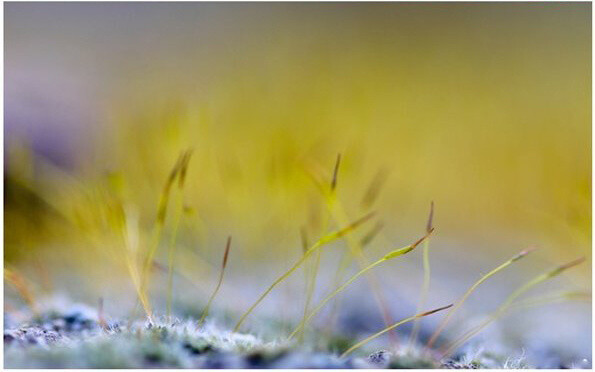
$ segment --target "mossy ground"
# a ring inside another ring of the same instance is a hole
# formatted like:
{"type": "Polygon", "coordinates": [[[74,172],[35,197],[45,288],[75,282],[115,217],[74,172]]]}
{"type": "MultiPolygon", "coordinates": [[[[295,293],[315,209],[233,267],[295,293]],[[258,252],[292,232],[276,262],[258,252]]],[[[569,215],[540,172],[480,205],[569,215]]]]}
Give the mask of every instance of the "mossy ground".
{"type": "MultiPolygon", "coordinates": [[[[164,317],[157,318],[151,323],[145,320],[127,321],[112,321],[100,326],[96,311],[92,308],[78,305],[64,311],[47,311],[37,316],[31,316],[29,321],[17,325],[5,318],[4,344],[5,352],[4,362],[6,368],[330,368],[390,368],[395,369],[418,368],[478,368],[527,367],[520,361],[515,361],[513,366],[506,358],[493,358],[483,355],[439,362],[409,353],[393,353],[383,350],[341,359],[335,350],[337,337],[329,340],[327,350],[313,350],[298,344],[272,340],[266,341],[251,334],[235,333],[219,327],[213,322],[207,322],[202,328],[197,328],[195,319],[168,319],[164,317]]],[[[350,344],[355,340],[342,340],[342,344],[350,344]]]]}

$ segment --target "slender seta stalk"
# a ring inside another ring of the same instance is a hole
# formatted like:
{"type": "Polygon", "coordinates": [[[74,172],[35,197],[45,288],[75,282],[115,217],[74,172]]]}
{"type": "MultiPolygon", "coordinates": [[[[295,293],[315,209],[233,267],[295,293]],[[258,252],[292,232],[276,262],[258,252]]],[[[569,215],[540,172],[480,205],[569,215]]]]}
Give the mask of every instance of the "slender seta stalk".
{"type": "Polygon", "coordinates": [[[167,210],[171,189],[178,175],[185,153],[181,153],[175,164],[171,170],[162,190],[157,210],[157,215],[155,224],[150,243],[149,250],[146,255],[140,280],[140,292],[143,296],[147,296],[147,291],[149,284],[150,274],[155,254],[159,245],[161,239],[161,235],[164,227],[167,210]]]}
{"type": "MultiPolygon", "coordinates": [[[[326,205],[333,219],[337,224],[342,225],[346,224],[349,220],[339,200],[334,203],[329,203],[328,192],[319,179],[310,169],[306,169],[307,174],[313,181],[327,202],[326,205]]],[[[375,276],[371,272],[366,278],[376,301],[378,305],[384,321],[386,325],[393,323],[389,310],[379,284],[375,276]]],[[[364,255],[358,240],[355,239],[351,236],[347,236],[346,241],[352,257],[359,267],[361,269],[365,268],[369,263],[364,255]]],[[[336,278],[340,279],[343,275],[343,271],[346,267],[339,266],[336,278]]],[[[392,344],[396,345],[397,341],[396,336],[392,333],[389,334],[392,344]]],[[[348,259],[344,263],[349,264],[348,259]]]]}
{"type": "Polygon", "coordinates": [[[589,292],[575,291],[565,291],[567,292],[557,293],[541,296],[534,297],[524,300],[515,302],[511,305],[511,309],[522,309],[545,304],[558,302],[569,301],[582,301],[591,302],[592,298],[591,294],[589,292]]]}
{"type": "Polygon", "coordinates": [[[425,316],[430,315],[443,310],[449,308],[453,306],[451,303],[450,305],[444,306],[436,309],[421,313],[415,315],[404,319],[380,331],[357,343],[351,347],[341,354],[340,359],[345,357],[352,352],[365,344],[387,332],[403,324],[425,316]]]}
{"type": "Polygon", "coordinates": [[[418,246],[422,242],[427,239],[434,229],[431,229],[426,235],[418,240],[414,243],[405,247],[394,250],[390,252],[380,259],[361,270],[354,275],[343,284],[323,299],[319,305],[310,312],[310,313],[298,326],[290,335],[288,339],[292,338],[301,330],[306,326],[308,321],[316,314],[335,296],[344,290],[344,289],[358,278],[373,268],[384,262],[410,252],[418,246]]]}
{"type": "Polygon", "coordinates": [[[175,216],[173,223],[173,228],[169,243],[168,252],[167,282],[167,291],[166,312],[166,316],[170,318],[171,312],[173,292],[173,272],[175,257],[175,247],[177,236],[178,231],[181,219],[183,207],[183,203],[180,196],[178,202],[179,207],[175,216]]]}
{"type": "Polygon", "coordinates": [[[33,292],[27,282],[24,278],[16,269],[11,269],[5,266],[4,271],[4,279],[9,283],[13,285],[21,297],[29,307],[34,314],[38,315],[39,313],[37,303],[33,294],[33,292]]]}
{"type": "MultiPolygon", "coordinates": [[[[384,321],[387,326],[394,322],[390,313],[389,309],[377,278],[374,274],[374,272],[370,272],[366,277],[372,293],[378,305],[379,309],[384,321]]],[[[351,255],[361,270],[369,264],[358,241],[351,236],[347,236],[346,241],[350,250],[351,255]]],[[[341,221],[347,221],[347,216],[340,202],[337,202],[335,208],[331,208],[331,212],[335,221],[341,224],[341,221]]],[[[398,341],[396,336],[392,331],[389,336],[392,345],[396,345],[398,341]]]]}
{"type": "Polygon", "coordinates": [[[303,264],[305,260],[323,246],[344,236],[368,220],[373,217],[374,213],[370,213],[347,226],[346,227],[326,235],[321,238],[309,248],[293,266],[271,284],[249,309],[242,315],[234,328],[234,332],[238,332],[242,324],[246,318],[267,295],[280,283],[288,277],[303,264]]]}
{"type": "Polygon", "coordinates": [[[528,249],[520,252],[513,257],[492,270],[483,276],[470,287],[448,312],[430,338],[426,345],[427,348],[431,348],[440,334],[446,326],[453,315],[464,303],[471,294],[484,282],[491,277],[525,256],[536,249],[528,249]]]}
{"type": "Polygon", "coordinates": [[[519,287],[509,295],[496,311],[495,311],[484,321],[464,334],[456,340],[442,352],[442,357],[449,355],[464,343],[494,321],[504,314],[517,298],[535,286],[541,283],[559,275],[564,271],[585,261],[584,256],[568,263],[559,266],[549,271],[537,276],[523,285],[519,287]]]}
{"type": "MultiPolygon", "coordinates": [[[[430,239],[428,239],[424,242],[423,251],[423,281],[421,293],[417,308],[418,314],[425,306],[429,291],[431,275],[429,257],[429,247],[430,239]]],[[[420,325],[420,317],[414,320],[409,342],[410,349],[416,341],[418,336],[420,325]]],[[[430,211],[426,227],[426,231],[430,231],[433,227],[434,203],[432,200],[431,204],[430,211]]]]}
{"type": "Polygon", "coordinates": [[[224,276],[225,269],[227,265],[228,258],[231,244],[231,236],[229,236],[227,240],[226,246],[224,254],[221,268],[217,284],[214,291],[210,297],[204,310],[198,322],[198,327],[200,327],[208,315],[210,307],[220,288],[221,287],[224,276]]]}
{"type": "Polygon", "coordinates": [[[182,159],[180,164],[178,182],[178,193],[177,201],[178,206],[173,225],[173,230],[170,239],[168,253],[168,269],[166,313],[168,318],[171,314],[172,303],[173,295],[173,274],[175,263],[175,255],[177,234],[179,229],[180,222],[184,211],[183,192],[184,183],[190,158],[191,154],[190,149],[182,155],[182,159]]]}
{"type": "MultiPolygon", "coordinates": [[[[345,270],[350,262],[351,256],[349,252],[343,252],[338,268],[335,273],[332,288],[336,288],[340,285],[344,270],[345,270]]],[[[359,241],[360,247],[363,249],[371,243],[385,225],[381,222],[377,222],[373,228],[359,241]]],[[[331,333],[337,318],[337,312],[340,307],[341,298],[337,298],[333,303],[328,322],[327,323],[325,332],[327,336],[331,333]]]]}
{"type": "Polygon", "coordinates": [[[138,282],[138,300],[133,311],[134,315],[140,301],[149,319],[152,319],[152,312],[148,297],[148,289],[151,271],[154,263],[154,257],[160,242],[162,233],[164,228],[168,205],[172,187],[178,178],[179,188],[183,185],[187,169],[187,164],[191,154],[191,149],[181,153],[171,170],[165,183],[162,191],[160,197],[157,210],[157,215],[149,246],[138,282]]]}
{"type": "MultiPolygon", "coordinates": [[[[307,275],[307,282],[306,297],[302,321],[304,321],[308,314],[315,288],[321,259],[321,250],[317,250],[311,269],[311,275],[307,275]]],[[[341,159],[341,154],[338,154],[336,160],[330,185],[329,193],[325,196],[327,204],[333,205],[336,200],[336,192],[338,175],[341,159]]],[[[332,216],[329,215],[324,224],[322,231],[325,233],[332,216]]],[[[304,333],[303,330],[300,334],[300,342],[303,341],[304,333]]]]}

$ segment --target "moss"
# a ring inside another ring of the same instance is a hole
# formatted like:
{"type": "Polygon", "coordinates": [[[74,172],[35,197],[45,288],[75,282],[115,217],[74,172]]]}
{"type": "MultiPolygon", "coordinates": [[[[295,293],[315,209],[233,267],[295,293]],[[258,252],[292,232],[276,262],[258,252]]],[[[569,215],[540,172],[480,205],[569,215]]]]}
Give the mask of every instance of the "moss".
{"type": "MultiPolygon", "coordinates": [[[[58,313],[53,312],[41,315],[34,325],[25,325],[5,331],[5,367],[10,368],[372,368],[408,369],[413,368],[501,368],[505,366],[519,368],[525,367],[522,362],[486,352],[462,355],[460,359],[439,365],[415,354],[394,355],[382,350],[372,354],[366,358],[340,358],[336,355],[350,346],[353,340],[339,335],[324,337],[314,331],[310,335],[321,347],[316,351],[306,351],[313,344],[307,343],[305,347],[279,342],[266,342],[256,336],[231,332],[208,322],[198,330],[195,321],[157,318],[150,324],[143,321],[130,322],[126,321],[113,322],[104,329],[91,322],[90,328],[61,326],[57,331],[52,330],[57,321],[66,324],[65,318],[72,312],[58,313]]],[[[71,324],[85,324],[86,316],[71,316],[71,324]]]]}
{"type": "Polygon", "coordinates": [[[399,356],[391,358],[391,359],[388,365],[388,369],[434,369],[439,368],[439,365],[434,362],[434,361],[427,359],[410,356],[399,356]]]}

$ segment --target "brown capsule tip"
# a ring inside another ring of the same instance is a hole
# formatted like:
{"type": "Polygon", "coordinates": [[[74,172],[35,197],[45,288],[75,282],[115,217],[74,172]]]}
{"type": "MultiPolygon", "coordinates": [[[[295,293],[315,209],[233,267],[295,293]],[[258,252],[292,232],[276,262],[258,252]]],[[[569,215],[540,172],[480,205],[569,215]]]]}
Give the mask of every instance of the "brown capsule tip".
{"type": "Polygon", "coordinates": [[[164,207],[160,207],[157,214],[157,223],[162,224],[165,222],[166,212],[166,208],[164,207]]]}
{"type": "Polygon", "coordinates": [[[354,228],[366,222],[375,216],[376,212],[374,211],[365,215],[351,224],[350,228],[354,228]]]}
{"type": "Polygon", "coordinates": [[[337,184],[338,172],[341,160],[341,155],[342,154],[338,153],[334,169],[331,184],[331,191],[334,191],[336,187],[337,184]]]}
{"type": "Polygon", "coordinates": [[[227,264],[228,258],[229,253],[231,244],[232,237],[230,235],[227,240],[224,256],[223,258],[222,267],[225,268],[227,264]]]}
{"type": "Polygon", "coordinates": [[[522,258],[532,252],[538,249],[534,247],[531,247],[520,252],[515,256],[512,259],[513,262],[518,260],[522,258]]]}
{"type": "Polygon", "coordinates": [[[434,230],[433,226],[432,228],[431,228],[427,231],[426,235],[425,235],[412,244],[411,249],[412,247],[412,249],[416,247],[429,237],[433,232],[434,230]]]}
{"type": "Polygon", "coordinates": [[[357,220],[353,222],[346,227],[342,229],[338,232],[338,235],[341,236],[347,232],[352,230],[364,223],[370,219],[374,216],[376,212],[370,212],[357,220]]]}
{"type": "Polygon", "coordinates": [[[384,225],[382,221],[378,221],[375,225],[360,241],[360,245],[362,248],[368,245],[377,235],[382,229],[384,225]]]}
{"type": "Polygon", "coordinates": [[[328,241],[336,239],[341,237],[345,235],[353,230],[368,220],[372,218],[375,214],[375,212],[371,212],[359,219],[345,227],[326,236],[321,239],[321,241],[328,241]]]}
{"type": "Polygon", "coordinates": [[[562,271],[570,268],[580,264],[586,260],[586,259],[584,256],[569,262],[558,267],[557,270],[562,271]]]}
{"type": "Polygon", "coordinates": [[[581,263],[585,261],[587,259],[584,257],[580,257],[580,258],[559,266],[552,270],[548,273],[545,275],[550,278],[558,275],[564,271],[581,263]]]}
{"type": "Polygon", "coordinates": [[[361,201],[361,205],[363,208],[367,208],[371,206],[376,199],[387,178],[387,170],[381,167],[377,172],[373,179],[369,185],[361,201]]]}
{"type": "Polygon", "coordinates": [[[302,249],[304,253],[308,250],[309,247],[307,233],[305,227],[302,226],[300,229],[300,236],[302,245],[302,249]]]}
{"type": "Polygon", "coordinates": [[[178,187],[181,188],[183,187],[185,180],[189,164],[190,159],[193,151],[193,149],[188,149],[182,154],[182,158],[180,168],[180,175],[178,181],[178,187]]]}
{"type": "Polygon", "coordinates": [[[434,203],[435,202],[431,201],[431,205],[430,212],[427,223],[426,227],[426,231],[429,232],[433,229],[433,223],[434,207],[434,203]]]}
{"type": "Polygon", "coordinates": [[[453,306],[453,304],[451,304],[435,309],[419,314],[418,317],[421,317],[433,314],[434,313],[447,309],[453,306]]]}
{"type": "Polygon", "coordinates": [[[154,260],[153,259],[152,265],[153,269],[155,269],[163,272],[167,272],[167,268],[163,265],[154,260]]]}
{"type": "Polygon", "coordinates": [[[167,181],[165,185],[165,190],[168,190],[175,179],[182,165],[184,158],[184,154],[180,154],[169,174],[167,181]]]}

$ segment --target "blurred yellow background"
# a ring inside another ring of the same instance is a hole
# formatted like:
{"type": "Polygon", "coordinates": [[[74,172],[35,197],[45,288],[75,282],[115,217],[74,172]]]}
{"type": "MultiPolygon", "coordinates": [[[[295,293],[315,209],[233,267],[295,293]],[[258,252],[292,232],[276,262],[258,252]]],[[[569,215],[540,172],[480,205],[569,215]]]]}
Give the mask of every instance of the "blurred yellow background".
{"type": "MultiPolygon", "coordinates": [[[[464,276],[467,286],[482,272],[530,245],[542,248],[515,275],[530,276],[551,266],[584,254],[589,263],[565,275],[572,287],[591,290],[591,5],[587,3],[303,3],[147,4],[7,3],[5,9],[5,263],[21,268],[34,283],[63,282],[61,288],[80,289],[91,300],[128,282],[120,247],[102,221],[106,201],[116,197],[138,220],[142,250],[155,220],[159,197],[168,174],[181,151],[193,148],[183,200],[186,206],[178,241],[178,271],[209,293],[227,234],[234,235],[229,277],[259,282],[256,293],[300,256],[300,227],[307,226],[316,236],[316,221],[325,218],[323,201],[305,169],[318,169],[329,183],[337,153],[342,155],[337,192],[351,220],[366,213],[361,201],[374,179],[382,185],[372,208],[385,226],[380,237],[366,252],[371,259],[422,236],[431,200],[435,202],[436,235],[432,242],[433,263],[438,276],[464,276]]],[[[409,277],[396,280],[419,282],[421,275],[419,256],[408,259],[409,277]]],[[[163,258],[172,229],[168,224],[158,255],[163,258]]],[[[237,300],[244,307],[253,300],[254,293],[237,300]]],[[[399,288],[406,294],[416,294],[417,288],[399,288]]]]}

